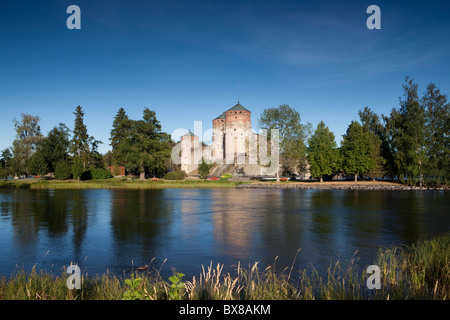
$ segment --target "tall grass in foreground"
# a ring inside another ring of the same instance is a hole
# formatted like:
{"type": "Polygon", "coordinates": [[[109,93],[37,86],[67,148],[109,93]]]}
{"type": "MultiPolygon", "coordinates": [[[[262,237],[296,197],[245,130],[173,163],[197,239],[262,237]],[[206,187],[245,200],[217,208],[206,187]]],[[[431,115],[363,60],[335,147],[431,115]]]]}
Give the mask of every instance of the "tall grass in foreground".
{"type": "Polygon", "coordinates": [[[8,279],[4,277],[0,278],[0,299],[88,299],[101,300],[140,299],[156,300],[176,298],[191,300],[251,300],[264,299],[268,300],[327,299],[339,300],[350,299],[432,299],[447,300],[450,295],[450,234],[427,241],[421,241],[409,247],[403,246],[380,250],[375,263],[381,270],[381,290],[369,290],[366,285],[368,275],[352,261],[346,266],[339,262],[330,263],[329,268],[324,272],[320,272],[312,267],[297,271],[292,266],[283,270],[276,270],[276,263],[261,270],[258,263],[243,269],[239,264],[233,273],[223,273],[223,264],[204,266],[199,274],[185,283],[181,273],[169,278],[170,282],[161,277],[159,270],[150,268],[144,272],[137,272],[124,281],[121,277],[108,273],[93,278],[83,277],[81,290],[69,290],[66,286],[67,275],[55,276],[34,270],[30,272],[18,271],[8,279]]]}

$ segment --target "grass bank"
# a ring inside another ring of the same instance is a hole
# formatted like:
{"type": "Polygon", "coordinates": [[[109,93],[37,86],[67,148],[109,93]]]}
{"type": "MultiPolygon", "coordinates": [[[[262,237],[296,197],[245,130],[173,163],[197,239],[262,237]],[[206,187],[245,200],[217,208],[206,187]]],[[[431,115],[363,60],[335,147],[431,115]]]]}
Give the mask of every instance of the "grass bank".
{"type": "Polygon", "coordinates": [[[161,179],[157,181],[146,180],[144,181],[136,180],[116,179],[94,180],[83,181],[73,180],[48,180],[30,179],[28,180],[4,181],[0,181],[0,188],[33,189],[77,189],[98,188],[103,189],[107,188],[136,189],[154,189],[177,188],[232,188],[244,182],[222,181],[196,180],[165,180],[161,179]]]}
{"type": "Polygon", "coordinates": [[[0,299],[18,299],[99,300],[141,299],[158,300],[174,299],[193,300],[252,300],[263,299],[267,300],[280,299],[288,300],[307,299],[339,300],[352,299],[427,299],[448,300],[450,296],[450,234],[427,241],[421,241],[409,247],[401,246],[381,250],[374,264],[381,268],[381,288],[369,290],[366,285],[369,275],[352,263],[345,266],[339,262],[332,263],[323,276],[313,268],[294,271],[292,267],[281,270],[276,270],[276,262],[262,270],[257,263],[244,269],[239,265],[233,274],[222,273],[223,265],[203,267],[199,274],[188,280],[184,279],[184,275],[178,273],[168,279],[163,279],[157,269],[149,268],[145,271],[138,271],[127,279],[108,273],[91,278],[83,275],[81,290],[68,290],[66,284],[68,275],[55,276],[34,270],[30,272],[18,271],[8,278],[4,277],[0,278],[0,299]]]}

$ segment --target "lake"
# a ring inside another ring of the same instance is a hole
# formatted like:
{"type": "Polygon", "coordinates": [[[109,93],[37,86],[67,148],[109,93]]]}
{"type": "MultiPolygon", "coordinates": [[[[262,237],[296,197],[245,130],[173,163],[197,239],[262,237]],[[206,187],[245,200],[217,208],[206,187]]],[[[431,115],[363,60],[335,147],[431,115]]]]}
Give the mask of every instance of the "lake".
{"type": "Polygon", "coordinates": [[[234,270],[239,262],[244,268],[258,261],[261,270],[275,262],[278,270],[291,265],[298,250],[295,268],[304,268],[311,265],[320,270],[326,269],[331,261],[339,260],[347,264],[354,258],[364,267],[373,263],[379,248],[411,243],[420,239],[428,239],[450,231],[450,198],[446,191],[364,191],[328,190],[199,189],[132,190],[124,189],[31,190],[0,189],[0,273],[7,276],[19,267],[29,271],[34,267],[59,274],[72,262],[77,262],[83,273],[94,275],[110,271],[118,274],[131,272],[133,267],[146,265],[153,260],[151,266],[159,268],[164,276],[172,273],[172,268],[191,276],[200,274],[202,268],[219,262],[225,265],[225,270],[234,270]]]}

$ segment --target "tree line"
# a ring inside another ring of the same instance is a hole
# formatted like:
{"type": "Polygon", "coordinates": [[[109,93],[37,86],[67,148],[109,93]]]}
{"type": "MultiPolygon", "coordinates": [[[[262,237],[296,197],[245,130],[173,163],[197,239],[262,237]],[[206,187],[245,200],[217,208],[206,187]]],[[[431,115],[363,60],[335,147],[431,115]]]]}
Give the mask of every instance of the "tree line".
{"type": "MultiPolygon", "coordinates": [[[[393,108],[389,115],[377,115],[368,106],[359,111],[359,121],[351,121],[339,147],[333,134],[322,120],[313,131],[311,124],[302,124],[299,112],[287,105],[265,109],[258,120],[260,128],[270,130],[279,129],[280,165],[282,175],[289,176],[309,172],[311,176],[322,181],[338,176],[352,176],[355,181],[359,178],[387,178],[411,185],[448,185],[450,176],[450,122],[448,97],[441,93],[434,83],[430,83],[420,98],[417,85],[410,77],[402,84],[403,94],[399,100],[399,108],[393,108]]],[[[45,137],[41,132],[38,116],[22,114],[20,121],[13,120],[16,136],[11,146],[0,153],[0,177],[43,175],[52,172],[57,179],[99,179],[111,177],[110,167],[125,166],[128,172],[143,179],[147,176],[163,177],[171,166],[170,154],[175,142],[163,131],[154,111],[145,107],[141,120],[130,119],[123,108],[119,109],[113,120],[109,141],[112,149],[103,155],[98,152],[98,146],[103,143],[88,134],[82,107],[77,106],[74,113],[74,128],[71,132],[64,123],[59,123],[45,137]]],[[[202,176],[211,167],[202,163],[202,176]]]]}
{"type": "Polygon", "coordinates": [[[0,156],[0,177],[20,177],[39,176],[53,173],[56,179],[78,179],[82,180],[95,179],[103,179],[111,177],[110,166],[126,165],[128,173],[140,175],[143,179],[147,173],[159,176],[167,171],[167,164],[173,144],[169,135],[161,131],[161,125],[157,119],[155,112],[145,107],[142,120],[130,120],[121,107],[114,119],[110,137],[112,150],[103,155],[98,152],[98,146],[103,143],[88,134],[88,130],[84,120],[84,112],[81,106],[77,106],[74,113],[74,128],[71,132],[64,123],[60,123],[44,136],[39,125],[40,117],[22,113],[20,121],[13,120],[16,136],[11,147],[2,150],[0,156]]]}
{"type": "Polygon", "coordinates": [[[418,85],[408,76],[403,84],[403,96],[399,98],[399,108],[393,108],[389,115],[377,115],[368,106],[359,111],[359,121],[351,121],[339,148],[332,133],[322,120],[313,131],[310,124],[301,124],[299,112],[287,105],[265,109],[259,120],[259,127],[269,129],[278,128],[280,132],[280,163],[283,174],[287,176],[309,170],[310,174],[321,181],[337,176],[353,176],[355,181],[360,177],[398,180],[404,184],[425,186],[438,185],[448,185],[450,176],[450,117],[447,96],[441,93],[434,83],[430,83],[421,97],[419,97],[418,85]]]}

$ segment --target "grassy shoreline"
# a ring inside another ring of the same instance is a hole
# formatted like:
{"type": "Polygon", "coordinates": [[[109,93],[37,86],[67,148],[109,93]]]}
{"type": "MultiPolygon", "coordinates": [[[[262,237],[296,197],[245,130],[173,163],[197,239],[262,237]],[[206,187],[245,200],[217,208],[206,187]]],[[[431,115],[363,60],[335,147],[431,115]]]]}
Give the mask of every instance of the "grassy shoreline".
{"type": "Polygon", "coordinates": [[[197,180],[162,180],[155,181],[147,180],[143,181],[137,180],[112,179],[80,181],[76,180],[48,180],[31,179],[27,180],[5,181],[0,181],[0,188],[13,189],[97,189],[154,189],[177,188],[187,189],[196,188],[233,188],[243,182],[221,181],[197,180]]]}
{"type": "Polygon", "coordinates": [[[316,269],[295,270],[291,267],[280,271],[273,264],[260,271],[258,263],[246,269],[238,266],[234,274],[222,273],[223,265],[203,267],[199,275],[187,280],[180,273],[164,280],[157,269],[149,268],[145,271],[137,272],[130,278],[124,280],[119,276],[108,273],[91,278],[83,276],[81,290],[68,290],[66,284],[68,275],[54,276],[45,272],[33,270],[29,272],[19,271],[8,277],[0,277],[0,300],[110,300],[133,299],[160,300],[276,300],[309,300],[313,299],[326,300],[368,299],[393,300],[411,299],[448,300],[450,296],[450,233],[446,235],[425,241],[419,241],[411,246],[401,246],[380,250],[375,263],[381,270],[381,289],[369,290],[366,285],[368,277],[364,270],[360,270],[351,262],[347,267],[338,262],[331,264],[322,277],[316,269]]]}
{"type": "Polygon", "coordinates": [[[272,188],[287,189],[350,189],[373,190],[425,190],[430,189],[445,190],[449,187],[430,188],[408,187],[398,183],[381,181],[330,181],[321,183],[314,181],[287,181],[278,183],[274,181],[215,181],[195,179],[175,180],[167,180],[161,179],[157,181],[145,180],[145,181],[114,178],[115,179],[95,180],[82,181],[76,180],[46,180],[36,179],[0,181],[0,189],[97,189],[164,189],[168,188],[187,189],[233,188],[237,187],[259,189],[268,189],[272,188]]]}

